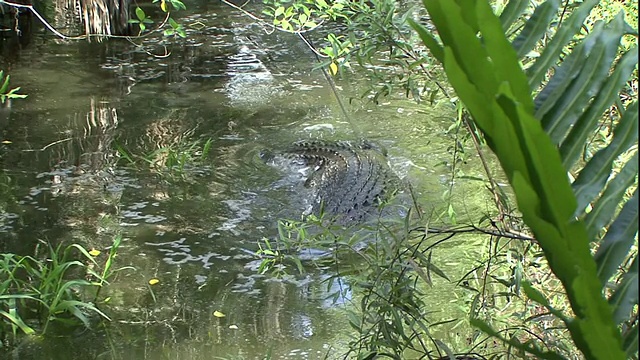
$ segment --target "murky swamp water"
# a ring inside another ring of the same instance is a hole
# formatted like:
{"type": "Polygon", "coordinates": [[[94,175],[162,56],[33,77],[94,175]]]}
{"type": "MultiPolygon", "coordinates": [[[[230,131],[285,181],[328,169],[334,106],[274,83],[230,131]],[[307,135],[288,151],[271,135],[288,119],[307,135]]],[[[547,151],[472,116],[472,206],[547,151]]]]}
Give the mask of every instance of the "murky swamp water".
{"type": "MultiPolygon", "coordinates": [[[[184,40],[147,39],[141,48],[122,40],[102,43],[61,42],[39,29],[29,45],[18,52],[6,54],[0,65],[29,98],[14,102],[0,114],[1,157],[0,190],[0,250],[32,255],[38,240],[76,242],[90,248],[105,249],[119,232],[124,239],[116,265],[135,267],[135,271],[123,271],[108,288],[111,323],[101,328],[28,343],[7,356],[18,359],[253,359],[270,354],[275,359],[309,359],[338,358],[352,335],[343,312],[351,299],[349,295],[336,302],[325,299],[329,292],[322,280],[333,274],[331,269],[309,268],[306,275],[277,279],[257,273],[258,260],[253,254],[261,237],[274,238],[277,218],[294,215],[286,187],[278,185],[286,175],[262,162],[258,155],[262,149],[281,147],[299,139],[316,138],[355,140],[359,135],[344,117],[321,71],[313,71],[314,57],[296,37],[281,33],[267,34],[262,27],[222,4],[194,5],[182,19],[190,36],[184,40]],[[185,178],[166,178],[144,166],[129,166],[117,148],[138,155],[212,139],[211,153],[199,168],[185,168],[185,178]],[[172,56],[155,58],[148,53],[163,54],[165,45],[172,56]],[[147,283],[152,277],[161,280],[151,291],[147,283]],[[227,317],[216,318],[213,311],[222,311],[227,317]]],[[[393,170],[412,183],[422,207],[437,214],[447,210],[440,196],[448,187],[449,171],[451,136],[445,133],[454,116],[449,104],[417,105],[399,98],[377,106],[362,100],[346,101],[366,88],[353,79],[336,80],[355,125],[364,137],[386,146],[393,170]]],[[[466,317],[454,302],[454,285],[435,278],[432,306],[434,320],[466,317]]],[[[473,250],[468,244],[452,242],[456,248],[440,247],[434,260],[455,274],[470,269],[473,250]]],[[[476,218],[488,208],[482,186],[460,180],[455,195],[476,218]]],[[[446,339],[456,333],[444,328],[433,330],[446,339]]],[[[481,176],[480,169],[469,165],[469,175],[481,176]]]]}

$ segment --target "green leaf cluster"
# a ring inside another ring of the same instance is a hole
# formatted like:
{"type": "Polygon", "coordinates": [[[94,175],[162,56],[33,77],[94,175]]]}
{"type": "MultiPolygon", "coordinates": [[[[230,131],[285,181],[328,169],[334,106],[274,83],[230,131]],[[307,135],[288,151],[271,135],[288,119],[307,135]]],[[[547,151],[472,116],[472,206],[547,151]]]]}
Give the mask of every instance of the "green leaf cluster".
{"type": "Polygon", "coordinates": [[[0,334],[5,340],[9,331],[15,337],[20,332],[29,335],[38,333],[45,334],[52,322],[73,323],[78,322],[89,328],[93,314],[108,320],[108,316],[95,305],[99,291],[115,273],[123,269],[114,269],[112,265],[122,238],[116,237],[101,272],[95,272],[100,266],[93,255],[79,244],[54,247],[47,243],[48,254],[45,259],[29,256],[22,256],[10,253],[0,254],[0,323],[0,334]],[[96,290],[92,301],[83,294],[92,289],[96,290]]]}
{"type": "MultiPolygon", "coordinates": [[[[637,326],[622,337],[618,324],[628,318],[638,299],[637,274],[637,254],[609,298],[604,297],[605,285],[618,268],[626,263],[638,231],[637,189],[629,200],[624,199],[625,192],[633,186],[637,172],[637,154],[630,158],[619,173],[613,173],[613,163],[621,154],[637,148],[638,100],[622,105],[618,93],[637,64],[636,48],[620,53],[619,44],[623,35],[634,32],[620,15],[609,22],[597,22],[588,36],[576,38],[589,12],[599,1],[588,0],[581,4],[556,28],[552,25],[558,13],[559,0],[550,0],[539,5],[510,42],[505,34],[524,11],[523,2],[510,1],[499,18],[487,3],[482,0],[424,0],[424,4],[438,32],[439,39],[417,21],[412,24],[434,57],[443,64],[447,77],[497,157],[511,184],[524,219],[542,248],[552,270],[562,283],[575,316],[564,315],[552,308],[544,296],[529,286],[523,287],[529,297],[563,319],[576,345],[588,359],[622,359],[636,352],[627,345],[637,343],[637,326]],[[619,114],[612,141],[579,167],[577,179],[571,184],[567,175],[575,166],[604,111],[615,104],[619,114]],[[541,39],[551,37],[539,56],[525,71],[521,67],[520,58],[539,46],[541,39]],[[600,245],[595,257],[590,253],[593,241],[600,245]]],[[[551,351],[544,351],[533,344],[522,344],[513,339],[503,339],[512,345],[543,358],[555,359],[560,357],[551,351]]],[[[490,334],[498,336],[497,332],[476,318],[474,323],[490,334]]]]}
{"type": "MultiPolygon", "coordinates": [[[[165,20],[169,24],[169,28],[165,29],[163,33],[166,36],[179,36],[183,38],[186,37],[186,32],[183,26],[171,17],[170,14],[171,9],[180,10],[186,10],[185,4],[180,0],[153,0],[153,3],[160,3],[160,8],[162,12],[167,14],[165,20]]],[[[137,6],[135,9],[135,19],[129,19],[128,23],[133,24],[138,24],[140,30],[139,35],[144,32],[149,24],[153,24],[154,22],[145,12],[141,7],[137,6]]]]}
{"type": "Polygon", "coordinates": [[[272,18],[273,25],[285,31],[292,32],[302,32],[311,30],[317,27],[321,21],[331,17],[335,18],[343,6],[339,1],[328,3],[324,0],[317,1],[309,0],[265,0],[264,2],[267,6],[263,11],[264,14],[272,18]]]}
{"type": "Polygon", "coordinates": [[[186,32],[184,28],[180,23],[176,22],[173,18],[169,18],[169,22],[170,28],[166,29],[165,28],[164,35],[167,36],[172,36],[176,35],[182,38],[186,38],[186,32]]]}
{"type": "Polygon", "coordinates": [[[136,7],[135,12],[137,19],[130,19],[128,22],[132,24],[138,24],[141,33],[145,31],[148,24],[152,24],[153,22],[146,14],[142,8],[138,7],[136,7]]]}
{"type": "Polygon", "coordinates": [[[425,78],[431,78],[429,58],[423,56],[422,49],[416,46],[416,39],[406,21],[411,16],[421,11],[410,4],[402,3],[392,0],[375,0],[369,1],[343,0],[330,1],[292,0],[285,1],[265,0],[269,8],[263,12],[271,17],[276,28],[292,32],[306,32],[323,28],[322,40],[318,42],[317,53],[323,57],[320,67],[329,66],[331,75],[343,74],[344,70],[356,65],[366,70],[375,85],[362,96],[368,95],[373,89],[375,102],[381,97],[391,94],[399,87],[416,100],[420,100],[425,92],[429,92],[427,96],[432,97],[436,94],[427,86],[425,78]],[[309,25],[308,20],[312,19],[313,23],[309,25]]]}

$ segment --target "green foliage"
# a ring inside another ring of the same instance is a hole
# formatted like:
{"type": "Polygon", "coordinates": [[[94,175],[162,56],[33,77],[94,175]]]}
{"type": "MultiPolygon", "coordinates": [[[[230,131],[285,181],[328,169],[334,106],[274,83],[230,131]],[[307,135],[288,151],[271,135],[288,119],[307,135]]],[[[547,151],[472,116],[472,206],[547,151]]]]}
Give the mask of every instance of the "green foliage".
{"type": "Polygon", "coordinates": [[[258,272],[264,274],[268,272],[273,276],[279,277],[289,275],[288,266],[294,265],[299,274],[306,273],[299,255],[304,249],[313,248],[321,249],[333,247],[335,245],[343,245],[349,248],[352,243],[336,243],[340,237],[341,228],[334,225],[330,225],[324,215],[316,216],[312,214],[303,219],[298,221],[290,220],[282,220],[278,221],[278,236],[273,242],[264,237],[258,244],[259,250],[255,253],[261,260],[258,272]]]}
{"type": "MultiPolygon", "coordinates": [[[[458,122],[466,125],[477,147],[484,138],[497,155],[514,190],[520,211],[542,248],[551,269],[559,279],[572,309],[573,316],[556,303],[564,298],[556,295],[549,299],[527,283],[520,284],[523,276],[522,262],[510,287],[522,288],[529,297],[565,323],[576,345],[587,358],[605,358],[637,355],[637,324],[629,314],[637,314],[638,293],[637,280],[637,99],[637,33],[623,19],[637,19],[637,10],[626,2],[588,0],[583,2],[547,0],[536,7],[525,1],[500,1],[492,3],[502,12],[498,19],[483,1],[424,1],[430,18],[438,31],[437,38],[431,28],[408,19],[433,57],[444,65],[449,80],[474,119],[458,122]],[[605,123],[601,115],[607,111],[611,119],[605,123]],[[578,175],[569,183],[566,173],[578,175]],[[625,14],[616,14],[621,7],[629,11],[625,14]],[[599,247],[594,257],[591,252],[594,245],[599,247]]],[[[325,20],[339,19],[341,34],[328,34],[321,52],[329,58],[325,63],[334,75],[355,62],[371,69],[373,81],[383,84],[372,99],[391,93],[395,85],[400,84],[416,99],[424,99],[424,91],[419,88],[434,79],[429,70],[433,65],[405,30],[407,16],[424,19],[416,9],[402,9],[400,3],[381,0],[365,2],[340,1],[339,17],[327,17],[320,8],[315,14],[325,20]]],[[[513,346],[545,358],[560,358],[552,347],[542,351],[543,342],[521,342],[516,338],[508,338],[476,318],[475,324],[513,346]]],[[[503,207],[506,196],[493,188],[497,207],[503,207]]],[[[448,217],[455,220],[455,209],[448,208],[448,217]]],[[[286,13],[284,6],[278,16],[286,13]]],[[[435,92],[427,94],[433,100],[435,92]]]]}
{"type": "Polygon", "coordinates": [[[136,7],[135,12],[137,19],[130,19],[128,22],[132,24],[138,24],[140,30],[140,34],[139,35],[146,30],[147,23],[148,24],[152,24],[153,22],[146,14],[142,8],[138,7],[136,7]]]}
{"type": "MultiPolygon", "coordinates": [[[[285,2],[272,0],[264,0],[270,6],[266,13],[274,19],[274,24],[279,28],[289,31],[306,32],[317,28],[292,24],[299,24],[298,16],[304,16],[304,19],[314,19],[313,24],[319,28],[325,22],[335,22],[336,26],[325,25],[328,30],[317,52],[323,57],[321,66],[329,66],[330,72],[334,75],[342,73],[354,65],[358,65],[367,72],[374,85],[372,101],[376,102],[381,97],[393,94],[399,87],[406,95],[418,100],[425,98],[433,98],[438,90],[430,88],[434,76],[431,70],[431,61],[416,45],[416,39],[406,20],[417,13],[417,9],[392,0],[354,1],[320,1],[298,0],[285,2]]],[[[362,95],[367,96],[370,91],[362,95]]]]}
{"type": "Polygon", "coordinates": [[[264,2],[267,6],[263,13],[272,18],[273,25],[285,31],[294,32],[302,32],[312,30],[318,26],[320,22],[326,19],[331,18],[335,20],[338,16],[342,17],[341,11],[345,6],[340,2],[334,2],[328,3],[324,0],[317,1],[309,0],[294,1],[288,0],[265,0],[264,2]]]}
{"type": "Polygon", "coordinates": [[[451,237],[436,239],[442,235],[429,235],[424,231],[411,231],[415,226],[410,222],[410,213],[403,219],[379,219],[359,229],[345,229],[329,222],[322,214],[318,217],[311,215],[302,221],[279,221],[278,236],[274,242],[263,238],[257,255],[261,258],[260,272],[280,276],[289,275],[288,268],[294,267],[301,274],[308,268],[335,268],[335,275],[325,281],[331,292],[329,297],[336,301],[348,292],[359,294],[352,307],[347,307],[349,324],[360,335],[350,343],[350,350],[344,357],[363,359],[378,355],[394,359],[416,358],[430,354],[435,347],[447,348],[440,342],[431,338],[427,317],[429,307],[425,305],[424,294],[434,275],[449,280],[445,272],[431,262],[431,253],[434,247],[451,237]],[[311,251],[313,255],[301,261],[301,255],[311,251]]]}
{"type": "Polygon", "coordinates": [[[182,1],[178,0],[154,0],[153,3],[157,3],[160,2],[160,6],[163,12],[168,12],[169,10],[168,4],[170,4],[173,9],[178,10],[186,10],[186,6],[185,5],[182,1]]]}
{"type": "MultiPolygon", "coordinates": [[[[526,53],[546,35],[550,26],[541,26],[540,21],[549,24],[560,2],[551,0],[541,4],[527,21],[513,43],[508,42],[503,29],[511,27],[494,15],[489,5],[483,1],[450,1],[424,0],[425,5],[437,30],[442,45],[421,25],[413,23],[424,42],[443,64],[449,80],[498,158],[512,186],[525,222],[531,229],[543,250],[551,268],[563,285],[575,316],[564,315],[555,310],[541,294],[528,285],[524,289],[529,297],[563,319],[576,345],[588,359],[622,359],[627,356],[617,323],[628,317],[632,307],[638,303],[637,286],[630,286],[638,268],[628,267],[627,274],[608,301],[603,295],[603,284],[628,257],[637,229],[637,194],[632,197],[618,214],[614,208],[623,201],[621,194],[633,184],[631,173],[612,175],[613,160],[637,143],[637,101],[618,109],[621,116],[616,127],[617,137],[588,161],[572,186],[566,176],[580,151],[575,148],[585,144],[603,110],[616,102],[621,80],[625,82],[638,59],[627,52],[616,62],[621,36],[633,32],[620,15],[607,23],[597,23],[588,36],[578,41],[561,61],[559,57],[567,43],[574,38],[596,1],[586,1],[572,12],[571,16],[558,28],[539,58],[524,72],[519,65],[519,57],[526,53]],[[592,257],[589,244],[595,241],[601,244],[599,252],[606,255],[592,257]],[[539,89],[550,69],[559,62],[554,75],[539,89]],[[603,226],[611,239],[599,237],[603,226]],[[601,206],[614,211],[595,211],[601,206]],[[594,210],[586,213],[590,203],[594,210]],[[612,186],[612,196],[606,196],[612,186]],[[532,90],[538,93],[534,100],[532,90]]],[[[513,346],[545,358],[554,359],[560,356],[550,351],[544,352],[534,344],[521,344],[517,340],[501,338],[513,346]]],[[[473,322],[491,335],[499,335],[479,318],[473,322]]],[[[636,161],[631,159],[626,165],[633,168],[636,161]]],[[[503,18],[512,21],[518,17],[510,15],[503,18]]]]}
{"type": "Polygon", "coordinates": [[[46,334],[49,327],[54,321],[69,324],[80,323],[89,328],[93,314],[108,320],[108,316],[94,305],[100,289],[118,270],[113,270],[112,266],[120,241],[120,237],[116,237],[100,274],[94,270],[100,267],[96,259],[97,255],[76,244],[65,246],[60,245],[56,247],[46,244],[48,253],[45,259],[8,253],[0,254],[0,314],[2,318],[0,322],[0,333],[5,340],[9,329],[15,338],[19,331],[28,335],[39,333],[46,334]],[[88,298],[90,292],[96,292],[92,302],[88,298]]]}
{"type": "Polygon", "coordinates": [[[108,284],[107,280],[111,279],[119,272],[125,270],[136,270],[130,266],[114,269],[114,262],[118,252],[120,246],[123,238],[119,235],[115,237],[104,262],[104,265],[102,266],[102,270],[97,277],[98,287],[94,299],[94,303],[98,299],[100,292],[106,283],[108,284]]]}
{"type": "Polygon", "coordinates": [[[156,150],[141,155],[133,154],[119,144],[114,145],[121,159],[125,161],[130,166],[138,166],[144,164],[161,175],[185,178],[191,169],[195,168],[203,164],[209,155],[213,142],[210,138],[203,142],[199,140],[184,142],[171,146],[162,147],[156,150]]]}
{"type": "Polygon", "coordinates": [[[360,252],[366,263],[363,269],[357,271],[358,276],[354,288],[362,296],[357,311],[350,311],[349,324],[360,336],[350,344],[350,352],[346,355],[355,354],[361,359],[375,354],[396,359],[426,357],[431,351],[434,341],[429,332],[428,312],[430,308],[424,301],[424,291],[428,291],[426,285],[431,283],[431,273],[436,274],[448,280],[447,276],[431,262],[431,247],[426,245],[433,240],[424,234],[417,236],[409,236],[409,221],[398,227],[390,227],[384,226],[376,236],[375,243],[360,252]]]}
{"type": "Polygon", "coordinates": [[[14,89],[9,89],[10,75],[4,76],[4,71],[0,69],[0,84],[2,84],[0,87],[0,103],[4,104],[7,99],[22,98],[26,98],[28,95],[21,94],[17,94],[21,87],[12,88],[14,89]]]}
{"type": "MultiPolygon", "coordinates": [[[[166,36],[178,36],[183,38],[187,36],[183,26],[171,17],[171,8],[177,11],[182,10],[186,10],[185,4],[180,0],[152,0],[154,4],[159,3],[161,11],[166,14],[166,18],[161,23],[159,27],[164,27],[168,22],[169,28],[164,29],[163,34],[166,36]]],[[[154,22],[145,12],[141,7],[137,6],[135,9],[135,19],[129,19],[128,23],[133,24],[137,24],[139,28],[139,36],[146,31],[148,26],[154,22]]]]}
{"type": "Polygon", "coordinates": [[[176,35],[182,38],[186,38],[186,33],[183,26],[177,22],[172,18],[169,18],[169,23],[170,27],[169,29],[165,29],[164,34],[166,36],[172,36],[176,35]]]}

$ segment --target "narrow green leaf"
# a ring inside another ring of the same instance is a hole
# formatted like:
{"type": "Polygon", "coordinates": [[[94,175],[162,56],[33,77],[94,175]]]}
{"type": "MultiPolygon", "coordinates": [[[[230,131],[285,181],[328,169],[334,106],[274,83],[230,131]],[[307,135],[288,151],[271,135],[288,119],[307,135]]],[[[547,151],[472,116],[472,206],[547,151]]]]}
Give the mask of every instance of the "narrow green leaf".
{"type": "MultiPolygon", "coordinates": [[[[524,109],[522,105],[509,98],[509,94],[501,94],[498,98],[498,102],[502,109],[512,122],[519,140],[521,151],[525,158],[524,163],[520,164],[519,169],[523,174],[526,167],[530,175],[529,181],[538,195],[543,199],[537,212],[537,216],[556,226],[561,226],[569,220],[575,211],[576,202],[569,185],[568,180],[557,151],[536,120],[524,109]]],[[[575,236],[571,238],[578,240],[575,236]]]]}
{"type": "Polygon", "coordinates": [[[443,48],[424,26],[415,22],[413,19],[408,19],[408,22],[418,34],[425,45],[429,49],[431,53],[440,63],[444,63],[444,52],[443,48]]]}
{"type": "MultiPolygon", "coordinates": [[[[74,243],[75,244],[70,244],[68,248],[72,248],[78,250],[85,258],[85,260],[87,260],[91,262],[95,265],[97,265],[97,262],[96,262],[94,257],[90,255],[88,251],[82,246],[74,243]]],[[[82,267],[85,264],[81,264],[82,267]]]]}
{"type": "MultiPolygon", "coordinates": [[[[477,10],[478,6],[486,1],[470,0],[453,0],[462,11],[460,11],[460,15],[461,15],[464,23],[470,26],[474,33],[480,32],[479,16],[479,12],[477,10]],[[474,8],[477,11],[469,11],[474,8]]],[[[493,11],[490,12],[493,14],[493,11]]]]}
{"type": "Polygon", "coordinates": [[[81,321],[83,325],[87,328],[89,328],[90,324],[89,320],[85,314],[76,306],[70,305],[72,304],[65,304],[67,303],[63,304],[67,312],[71,314],[76,318],[81,321]]]}
{"type": "Polygon", "coordinates": [[[595,44],[585,59],[580,59],[584,65],[579,74],[563,94],[556,98],[553,109],[542,116],[536,115],[542,122],[545,129],[555,144],[561,144],[571,126],[576,122],[593,96],[597,95],[612,66],[617,53],[618,46],[624,30],[624,20],[623,16],[618,16],[600,32],[593,31],[591,36],[595,36],[595,44]]]}
{"type": "Polygon", "coordinates": [[[572,185],[578,204],[576,216],[580,216],[587,205],[593,201],[602,191],[610,175],[616,159],[619,155],[626,151],[638,141],[638,103],[636,102],[630,106],[614,130],[613,140],[604,148],[598,151],[587,163],[583,168],[577,178],[572,185]]]}
{"type": "MultiPolygon", "coordinates": [[[[452,49],[457,62],[469,79],[471,83],[478,87],[482,86],[488,94],[496,93],[499,83],[495,75],[496,70],[489,60],[488,50],[482,45],[481,41],[476,35],[477,31],[473,28],[478,24],[470,24],[466,22],[461,9],[457,4],[451,1],[441,2],[444,12],[444,23],[448,25],[442,29],[438,26],[438,31],[443,42],[452,49]],[[443,32],[447,32],[449,40],[445,39],[443,32]],[[448,24],[456,24],[455,29],[448,24]]],[[[436,19],[432,16],[432,20],[436,23],[436,19]]]]}
{"type": "Polygon", "coordinates": [[[129,163],[130,164],[135,164],[135,161],[131,156],[126,149],[119,144],[118,143],[114,143],[114,146],[117,151],[119,156],[125,158],[129,163]]]}
{"type": "Polygon", "coordinates": [[[428,268],[429,272],[433,272],[444,279],[451,281],[447,276],[445,272],[435,265],[433,263],[429,262],[427,266],[427,270],[428,268]]]}
{"type": "Polygon", "coordinates": [[[484,129],[483,130],[489,135],[488,142],[491,142],[491,138],[494,134],[493,124],[488,120],[493,116],[487,108],[486,104],[490,103],[489,93],[485,94],[481,93],[472,83],[456,60],[451,47],[444,47],[444,65],[447,76],[456,90],[456,92],[470,112],[484,129]],[[487,98],[482,97],[487,96],[487,98]]]}
{"type": "Polygon", "coordinates": [[[604,83],[599,92],[587,109],[580,117],[563,142],[560,149],[562,156],[565,169],[571,169],[579,157],[583,150],[589,136],[591,136],[593,131],[605,110],[615,102],[619,97],[619,91],[626,83],[638,62],[638,52],[636,47],[625,53],[617,64],[615,70],[604,83]]]}
{"type": "Polygon", "coordinates": [[[505,338],[502,333],[495,330],[485,322],[477,318],[470,319],[470,324],[475,327],[488,334],[501,340],[502,342],[510,345],[517,349],[528,352],[536,356],[540,359],[557,360],[565,360],[565,358],[558,354],[552,351],[544,351],[537,347],[536,347],[534,343],[523,344],[518,341],[516,337],[509,338],[505,338]]]}
{"type": "Polygon", "coordinates": [[[0,300],[19,299],[26,299],[36,301],[36,302],[39,301],[38,299],[31,295],[21,294],[9,294],[7,295],[0,295],[0,300]]]}
{"type": "Polygon", "coordinates": [[[35,333],[35,330],[28,326],[19,316],[10,314],[4,311],[0,310],[0,315],[3,316],[9,320],[12,324],[16,326],[24,333],[28,335],[31,335],[35,333]]]}
{"type": "Polygon", "coordinates": [[[638,256],[637,254],[631,266],[624,275],[620,283],[609,301],[610,304],[614,310],[614,320],[617,324],[629,319],[635,306],[638,306],[638,295],[639,291],[638,276],[638,256]]]}
{"type": "Polygon", "coordinates": [[[569,291],[578,301],[578,306],[586,310],[584,315],[567,324],[571,328],[573,328],[572,334],[575,342],[581,349],[587,359],[625,359],[625,355],[622,349],[622,341],[617,325],[612,321],[613,316],[611,307],[603,299],[600,294],[594,296],[594,290],[602,289],[596,275],[581,273],[576,278],[571,285],[569,291]]]}
{"type": "Polygon", "coordinates": [[[434,339],[435,344],[436,344],[438,349],[444,351],[444,352],[449,359],[456,359],[456,357],[449,347],[443,342],[437,339],[434,339]]]}
{"type": "MultiPolygon", "coordinates": [[[[533,112],[533,103],[531,99],[531,92],[529,88],[527,79],[519,64],[519,59],[515,51],[504,34],[498,18],[494,15],[491,7],[487,1],[482,0],[477,2],[477,10],[479,26],[487,53],[491,59],[494,75],[497,79],[497,84],[502,84],[508,81],[510,90],[520,104],[528,112],[533,112]]],[[[497,87],[492,93],[497,93],[497,87]]]]}
{"type": "MultiPolygon", "coordinates": [[[[560,0],[549,0],[537,6],[532,16],[527,21],[523,29],[514,40],[512,45],[517,52],[518,58],[522,58],[533,49],[541,38],[546,35],[549,29],[549,25],[556,14],[560,4],[560,0]]],[[[519,1],[509,1],[514,3],[519,1]]]]}
{"type": "Polygon", "coordinates": [[[579,31],[592,8],[599,3],[599,0],[585,0],[579,7],[574,10],[566,21],[564,21],[552,39],[547,45],[541,55],[527,71],[530,89],[534,90],[540,85],[549,69],[555,65],[565,45],[567,45],[579,31]]]}
{"type": "Polygon", "coordinates": [[[522,288],[528,298],[536,302],[541,305],[542,305],[546,308],[547,308],[551,307],[548,301],[544,296],[543,294],[533,287],[531,285],[529,282],[523,282],[522,284],[522,288]]]}
{"type": "Polygon", "coordinates": [[[509,1],[505,7],[500,15],[500,21],[502,25],[505,34],[513,24],[523,13],[529,5],[527,1],[509,1]]]}
{"type": "MultiPolygon", "coordinates": [[[[0,94],[5,94],[8,90],[10,78],[10,74],[9,76],[8,74],[4,80],[3,84],[0,88],[0,94]]],[[[2,78],[0,75],[0,80],[1,82],[2,78]]]]}
{"type": "Polygon", "coordinates": [[[616,219],[609,228],[599,248],[595,255],[595,259],[598,266],[598,275],[600,280],[603,285],[613,276],[622,262],[624,261],[635,241],[635,236],[638,231],[638,190],[636,189],[631,199],[626,202],[616,219]]]}
{"type": "Polygon", "coordinates": [[[591,212],[587,214],[584,221],[588,232],[588,236],[591,241],[597,240],[597,236],[605,226],[609,223],[616,212],[616,208],[620,204],[627,189],[633,184],[638,173],[638,153],[636,152],[632,158],[626,163],[620,172],[613,179],[609,181],[605,190],[598,200],[595,203],[591,212]]]}
{"type": "Polygon", "coordinates": [[[567,88],[571,85],[572,81],[578,76],[584,64],[582,60],[586,55],[586,47],[592,45],[593,41],[589,42],[585,41],[575,47],[570,55],[566,57],[559,68],[555,69],[554,74],[544,88],[543,87],[534,100],[536,111],[536,118],[541,120],[546,113],[551,110],[561,95],[565,93],[567,88]]]}

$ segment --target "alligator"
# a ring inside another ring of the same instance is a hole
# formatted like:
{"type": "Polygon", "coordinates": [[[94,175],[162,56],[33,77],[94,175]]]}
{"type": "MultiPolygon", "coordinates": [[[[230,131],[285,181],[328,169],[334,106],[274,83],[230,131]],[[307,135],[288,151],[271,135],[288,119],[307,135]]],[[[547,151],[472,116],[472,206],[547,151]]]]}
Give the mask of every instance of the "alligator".
{"type": "Polygon", "coordinates": [[[310,167],[311,171],[304,183],[305,187],[311,189],[312,199],[310,213],[318,215],[322,213],[329,216],[339,223],[345,225],[363,222],[376,209],[378,204],[388,200],[399,188],[400,183],[399,179],[387,164],[386,154],[374,145],[366,141],[355,143],[344,141],[309,140],[296,142],[288,148],[275,154],[264,151],[260,154],[264,161],[273,162],[274,158],[278,156],[301,165],[310,167]]]}

